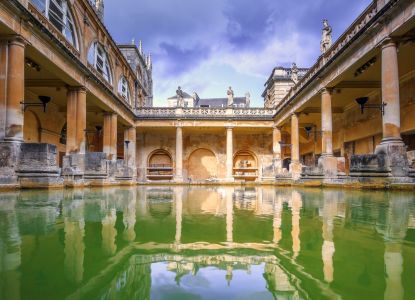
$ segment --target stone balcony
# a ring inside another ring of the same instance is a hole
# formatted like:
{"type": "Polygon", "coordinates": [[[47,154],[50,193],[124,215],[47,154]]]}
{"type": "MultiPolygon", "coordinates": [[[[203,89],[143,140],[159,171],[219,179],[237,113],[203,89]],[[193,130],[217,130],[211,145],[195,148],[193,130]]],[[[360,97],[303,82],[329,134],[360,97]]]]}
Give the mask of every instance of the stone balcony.
{"type": "Polygon", "coordinates": [[[143,119],[164,120],[168,119],[172,120],[179,119],[214,120],[261,120],[272,121],[276,110],[263,108],[207,108],[181,108],[159,107],[152,107],[150,108],[138,108],[136,111],[136,115],[138,119],[143,119]]]}

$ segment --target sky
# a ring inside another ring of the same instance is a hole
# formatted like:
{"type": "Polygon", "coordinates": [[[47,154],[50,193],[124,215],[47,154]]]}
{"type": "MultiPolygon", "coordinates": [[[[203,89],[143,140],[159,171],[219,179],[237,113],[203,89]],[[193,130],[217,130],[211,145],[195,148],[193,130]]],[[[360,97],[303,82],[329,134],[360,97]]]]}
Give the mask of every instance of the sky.
{"type": "Polygon", "coordinates": [[[134,38],[137,44],[142,39],[144,51],[152,54],[154,94],[154,106],[166,106],[168,97],[174,96],[178,86],[190,94],[197,92],[201,98],[226,97],[227,87],[232,86],[236,96],[244,96],[247,91],[251,94],[251,106],[262,107],[264,86],[274,67],[279,66],[289,67],[295,61],[298,67],[311,67],[320,55],[320,45],[322,22],[326,17],[333,28],[333,39],[336,40],[362,11],[370,4],[371,0],[105,0],[105,24],[117,43],[130,43],[134,38]]]}

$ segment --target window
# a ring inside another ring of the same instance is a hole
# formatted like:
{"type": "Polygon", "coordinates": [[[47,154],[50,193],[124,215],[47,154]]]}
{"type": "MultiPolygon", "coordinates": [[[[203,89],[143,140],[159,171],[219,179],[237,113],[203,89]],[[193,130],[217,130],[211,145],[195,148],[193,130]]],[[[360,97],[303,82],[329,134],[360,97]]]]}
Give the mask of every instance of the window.
{"type": "Polygon", "coordinates": [[[127,79],[123,76],[122,76],[119,82],[118,87],[118,92],[129,104],[130,102],[129,85],[127,79]]]}
{"type": "Polygon", "coordinates": [[[67,0],[30,0],[33,5],[46,16],[49,20],[66,38],[75,48],[78,48],[74,24],[72,15],[68,6],[67,0]]]}
{"type": "Polygon", "coordinates": [[[94,42],[91,46],[88,53],[88,61],[104,78],[104,79],[110,83],[112,83],[112,80],[110,68],[107,54],[104,49],[102,45],[97,42],[94,42]]]}

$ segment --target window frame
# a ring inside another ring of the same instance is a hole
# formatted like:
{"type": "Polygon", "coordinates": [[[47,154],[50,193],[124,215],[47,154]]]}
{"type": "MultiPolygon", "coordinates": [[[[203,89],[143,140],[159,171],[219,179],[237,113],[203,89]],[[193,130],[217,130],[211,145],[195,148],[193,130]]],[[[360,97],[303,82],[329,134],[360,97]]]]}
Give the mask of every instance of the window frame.
{"type": "Polygon", "coordinates": [[[77,28],[73,14],[69,4],[67,0],[61,0],[61,4],[60,6],[58,0],[30,0],[30,3],[38,9],[53,25],[65,38],[73,47],[79,51],[79,44],[77,28]],[[57,8],[62,14],[62,18],[60,19],[58,14],[51,9],[51,4],[57,8]],[[41,5],[45,5],[42,9],[41,5]],[[59,24],[62,28],[58,28],[59,24]],[[66,34],[70,32],[70,35],[66,34]]]}

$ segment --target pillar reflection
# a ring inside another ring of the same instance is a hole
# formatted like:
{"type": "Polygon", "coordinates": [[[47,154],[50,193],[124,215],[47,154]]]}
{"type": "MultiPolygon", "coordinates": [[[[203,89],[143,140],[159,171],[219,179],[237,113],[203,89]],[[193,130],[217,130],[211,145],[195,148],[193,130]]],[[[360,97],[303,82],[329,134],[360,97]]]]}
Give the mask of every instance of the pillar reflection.
{"type": "Polygon", "coordinates": [[[21,249],[22,241],[20,235],[16,211],[16,204],[18,196],[18,192],[8,192],[2,194],[2,198],[0,202],[0,280],[1,284],[0,295],[0,299],[20,299],[20,294],[21,278],[19,268],[21,265],[21,249]]]}
{"type": "Polygon", "coordinates": [[[404,298],[404,288],[402,282],[403,265],[402,244],[407,232],[409,220],[409,204],[413,198],[412,194],[402,193],[400,195],[396,195],[394,199],[389,202],[389,206],[386,211],[385,217],[380,218],[382,224],[384,222],[383,230],[385,247],[384,257],[386,286],[384,294],[384,299],[387,300],[391,299],[398,300],[404,298]]]}
{"type": "Polygon", "coordinates": [[[324,280],[330,284],[333,280],[334,273],[333,262],[333,258],[335,251],[335,247],[334,243],[333,238],[334,219],[337,214],[337,209],[338,191],[323,191],[323,205],[321,210],[322,219],[323,223],[322,230],[323,241],[322,252],[323,268],[324,280]]]}
{"type": "Polygon", "coordinates": [[[175,190],[175,201],[176,221],[176,225],[175,242],[177,245],[181,243],[182,227],[182,223],[183,203],[183,187],[177,187],[175,190]]]}
{"type": "Polygon", "coordinates": [[[102,236],[102,248],[105,255],[111,256],[115,254],[117,249],[116,242],[117,231],[115,227],[117,215],[116,217],[116,210],[114,201],[111,201],[113,195],[112,190],[109,190],[108,193],[103,193],[103,199],[101,203],[101,212],[102,218],[101,222],[102,226],[101,234],[102,236]]]}
{"type": "Polygon", "coordinates": [[[226,189],[226,240],[229,244],[233,242],[233,191],[231,188],[227,188],[229,189],[226,189]]]}
{"type": "Polygon", "coordinates": [[[282,221],[283,201],[282,196],[279,194],[275,196],[274,207],[273,230],[274,234],[273,235],[273,243],[278,244],[282,237],[282,233],[281,229],[282,221]]]}
{"type": "Polygon", "coordinates": [[[135,229],[136,219],[136,200],[137,198],[136,189],[130,189],[125,191],[123,199],[123,222],[124,226],[123,239],[128,242],[133,242],[136,237],[135,229]]]}
{"type": "Polygon", "coordinates": [[[292,191],[291,199],[289,205],[291,209],[292,215],[292,229],[291,233],[292,239],[293,246],[292,244],[293,258],[297,258],[301,249],[301,244],[299,236],[300,234],[300,213],[302,206],[302,198],[301,194],[297,191],[292,191]]]}
{"type": "Polygon", "coordinates": [[[84,241],[85,231],[84,206],[83,191],[75,190],[69,190],[63,202],[63,215],[64,221],[65,243],[65,247],[64,251],[65,255],[64,263],[65,273],[68,279],[76,283],[80,283],[83,279],[84,269],[84,254],[85,246],[84,241]]]}

